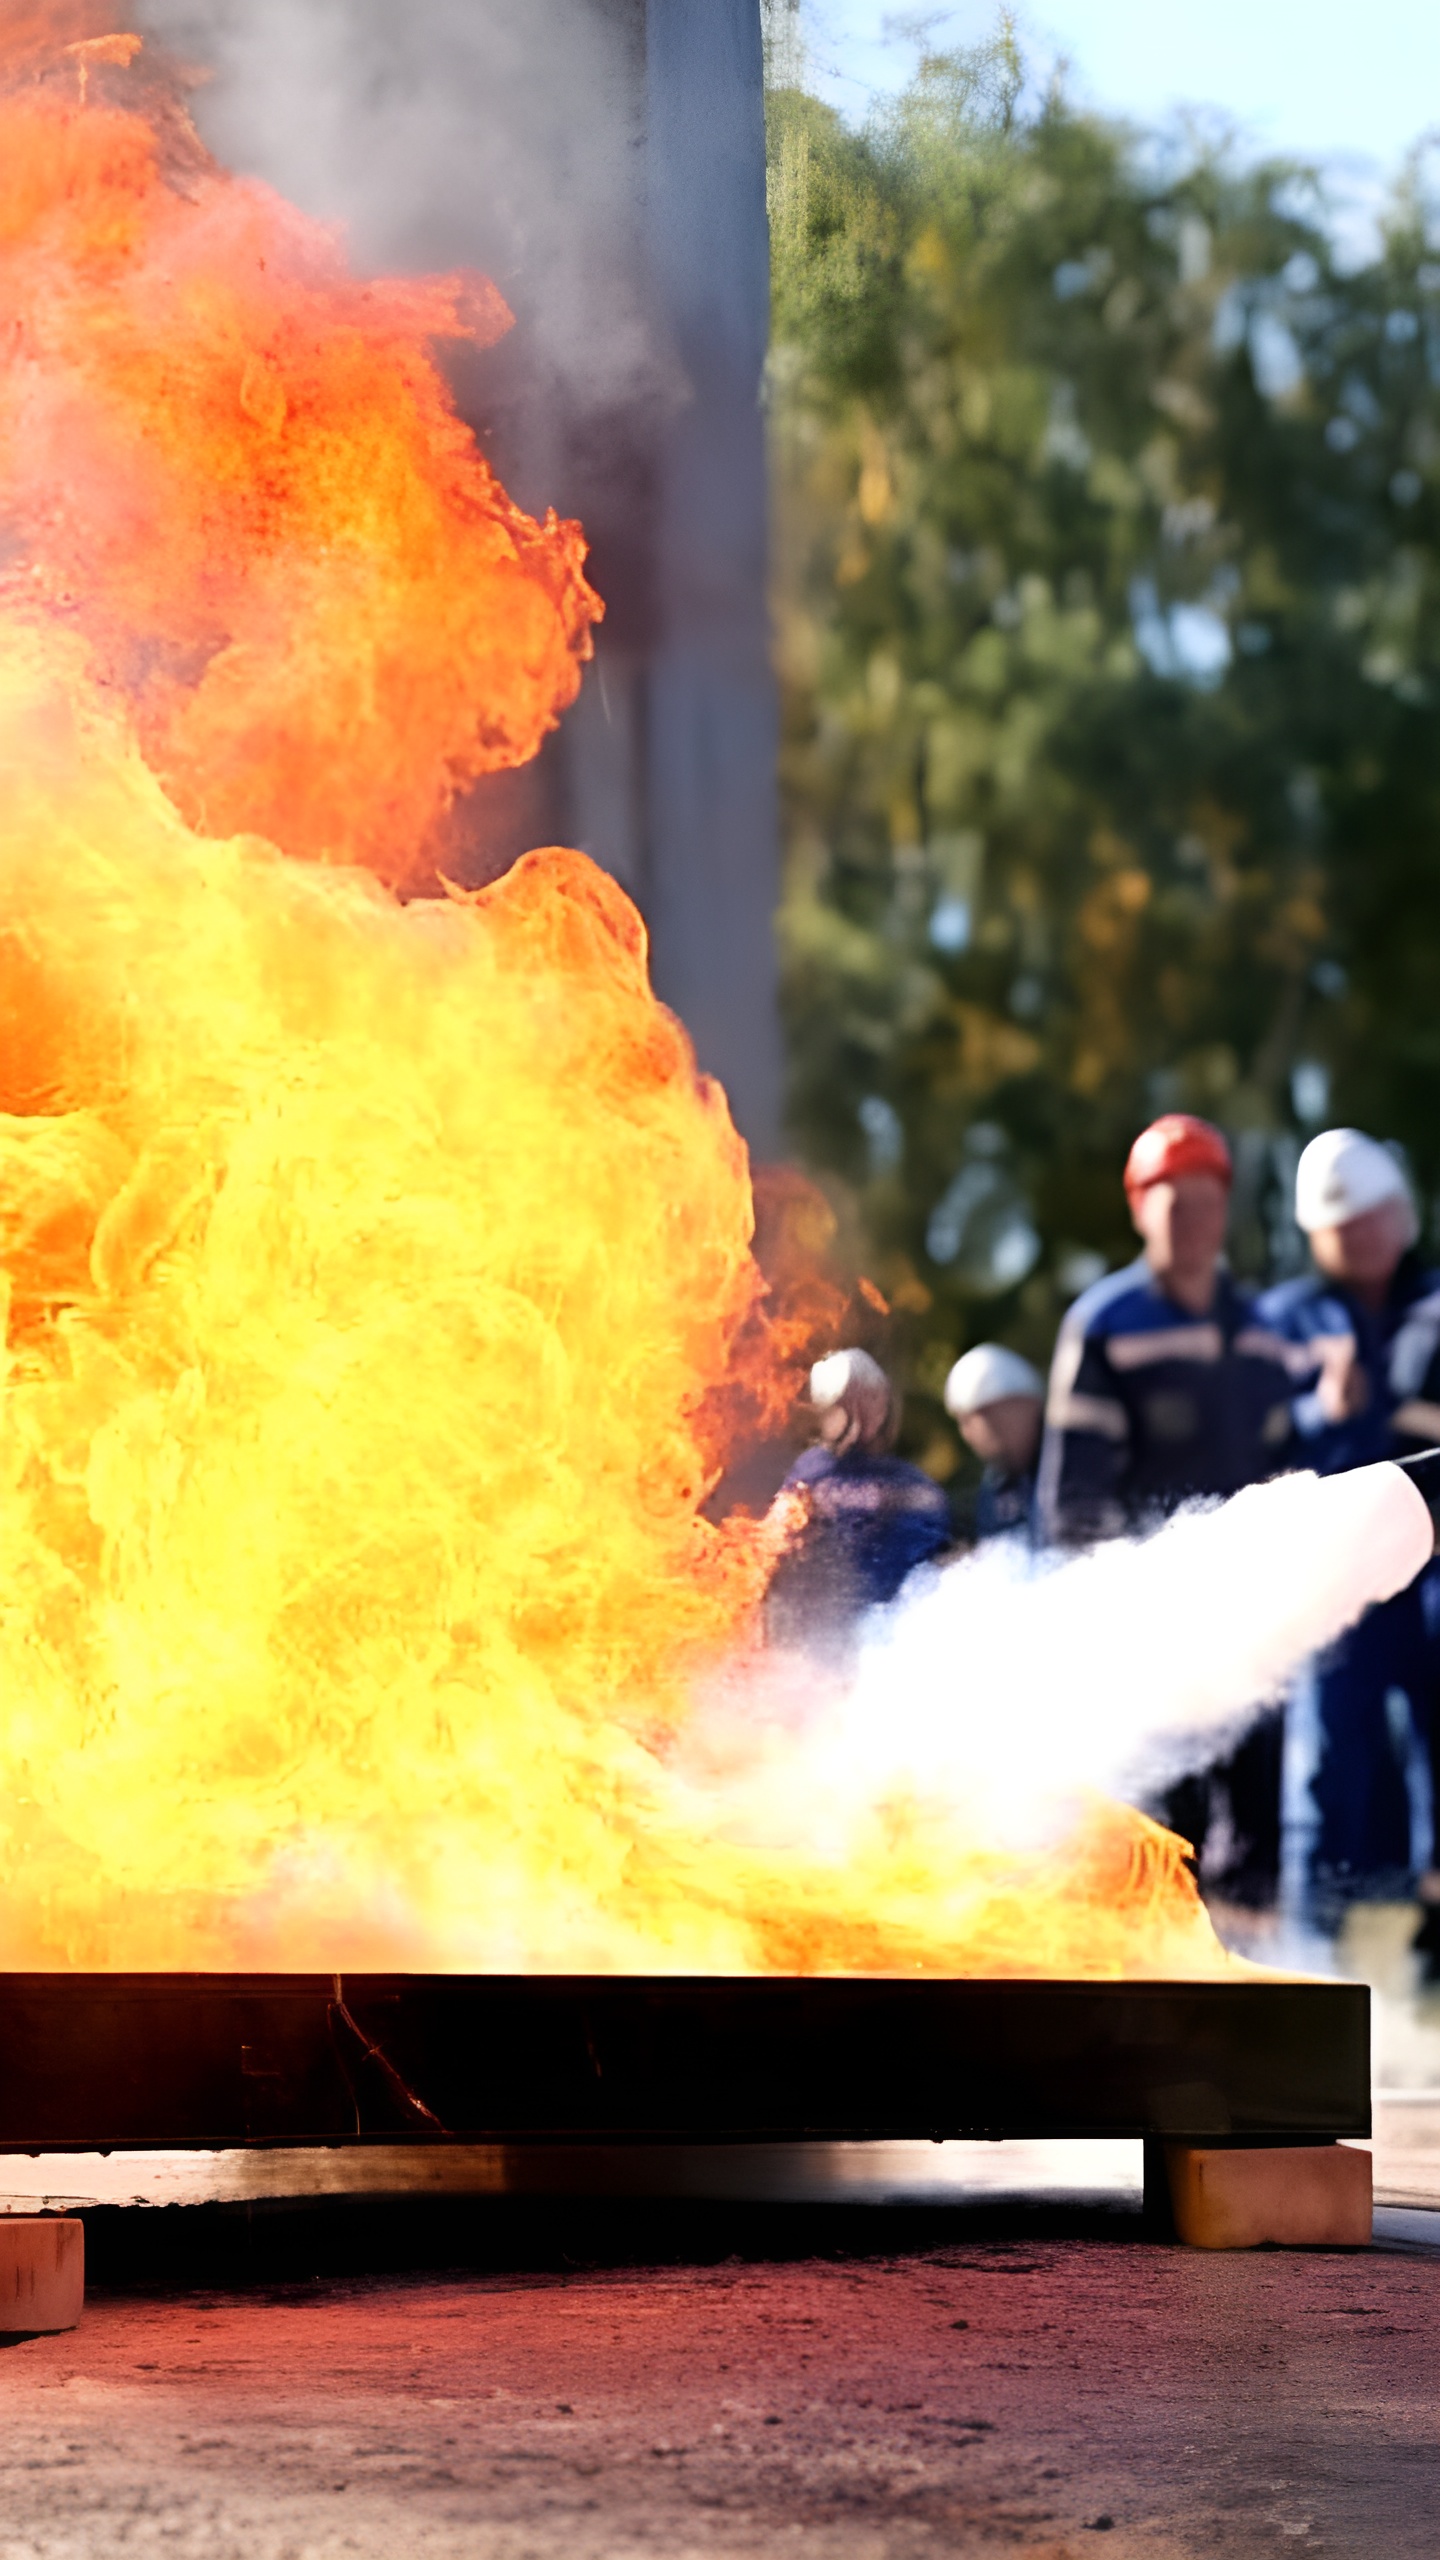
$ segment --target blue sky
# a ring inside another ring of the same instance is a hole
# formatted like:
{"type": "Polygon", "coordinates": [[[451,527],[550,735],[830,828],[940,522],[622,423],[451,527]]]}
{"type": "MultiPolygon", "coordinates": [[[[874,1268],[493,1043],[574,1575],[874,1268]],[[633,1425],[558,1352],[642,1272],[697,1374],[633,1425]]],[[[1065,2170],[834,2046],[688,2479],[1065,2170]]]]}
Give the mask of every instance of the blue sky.
{"type": "MultiPolygon", "coordinates": [[[[1071,61],[1070,89],[1079,101],[1150,123],[1182,103],[1219,107],[1253,148],[1335,159],[1361,183],[1389,173],[1423,130],[1440,128],[1440,0],[1248,0],[1022,0],[1016,11],[1030,56],[1044,66],[1061,53],[1071,61]]],[[[861,115],[872,93],[899,85],[915,61],[917,46],[895,27],[928,21],[932,43],[975,41],[996,21],[995,0],[918,1],[908,10],[894,0],[803,0],[809,27],[811,82],[849,114],[861,115]]]]}

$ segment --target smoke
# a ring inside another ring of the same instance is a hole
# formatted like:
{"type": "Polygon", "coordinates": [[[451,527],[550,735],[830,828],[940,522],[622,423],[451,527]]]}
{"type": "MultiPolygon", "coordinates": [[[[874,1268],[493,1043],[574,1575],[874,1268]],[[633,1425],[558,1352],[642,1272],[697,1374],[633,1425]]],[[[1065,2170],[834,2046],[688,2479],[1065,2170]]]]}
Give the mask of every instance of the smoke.
{"type": "Polygon", "coordinates": [[[645,303],[634,234],[639,199],[633,163],[645,140],[641,12],[585,0],[518,0],[483,6],[464,0],[201,0],[144,0],[140,24],[185,62],[206,73],[191,106],[206,142],[226,166],[262,178],[308,213],[344,226],[353,263],[371,273],[479,268],[495,279],[518,317],[517,344],[486,361],[483,405],[490,420],[510,402],[521,414],[502,421],[502,472],[524,505],[571,504],[563,488],[565,439],[603,415],[671,404],[684,390],[662,324],[645,303]]]}
{"type": "Polygon", "coordinates": [[[1035,1563],[1006,1541],[919,1578],[891,1609],[871,1613],[852,1673],[837,1694],[793,1660],[711,1695],[686,1759],[686,1779],[718,1793],[730,1829],[773,1846],[799,1833],[834,1856],[877,1804],[920,1801],[973,1838],[1029,1849],[1060,1838],[1095,1794],[1145,1801],[1187,1770],[1219,1757],[1284,1689],[1304,1659],[1333,1641],[1366,1607],[1406,1586],[1430,1555],[1434,1535],[1421,1497],[1397,1468],[1378,1465],[1341,1478],[1293,1475],[1177,1517],[1157,1532],[1060,1563],[1035,1563]]]}

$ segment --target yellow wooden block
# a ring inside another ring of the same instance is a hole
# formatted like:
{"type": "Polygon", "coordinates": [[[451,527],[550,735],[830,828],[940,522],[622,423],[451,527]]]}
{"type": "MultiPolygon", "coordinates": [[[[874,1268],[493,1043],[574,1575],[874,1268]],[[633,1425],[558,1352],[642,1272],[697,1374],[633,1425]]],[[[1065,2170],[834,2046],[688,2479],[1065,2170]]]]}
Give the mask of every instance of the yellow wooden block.
{"type": "Polygon", "coordinates": [[[1171,2143],[1165,2150],[1176,2235],[1189,2245],[1206,2248],[1247,2248],[1267,2242],[1296,2246],[1365,2246],[1372,2237],[1372,2164],[1369,2152],[1338,2145],[1261,2149],[1209,2149],[1171,2143]]]}
{"type": "Polygon", "coordinates": [[[0,2214],[0,2334],[37,2334],[74,2328],[80,2318],[84,2296],[84,2228],[77,2217],[0,2214]]]}

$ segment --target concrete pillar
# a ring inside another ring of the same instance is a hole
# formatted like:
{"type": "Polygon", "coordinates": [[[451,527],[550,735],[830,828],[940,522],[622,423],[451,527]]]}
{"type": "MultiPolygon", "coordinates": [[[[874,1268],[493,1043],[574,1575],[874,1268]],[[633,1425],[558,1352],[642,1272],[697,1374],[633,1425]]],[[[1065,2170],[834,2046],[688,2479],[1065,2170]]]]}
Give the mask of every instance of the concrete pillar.
{"type": "Polygon", "coordinates": [[[759,393],[769,315],[760,0],[405,0],[143,0],[143,22],[216,75],[195,101],[207,138],[230,164],[259,173],[313,213],[347,223],[357,261],[368,270],[473,264],[494,275],[518,316],[509,340],[455,369],[457,395],[517,500],[582,518],[608,614],[580,701],[534,767],[480,787],[463,814],[469,876],[491,876],[531,842],[576,841],[624,880],[648,919],[657,988],[689,1024],[702,1064],[725,1081],[743,1131],[762,1154],[778,1145],[781,1071],[772,922],[777,895],[776,716],[766,605],[766,475],[759,393]]]}
{"type": "Polygon", "coordinates": [[[758,0],[649,0],[647,61],[648,232],[652,277],[683,368],[689,395],[666,426],[656,478],[658,626],[651,666],[648,736],[649,905],[657,985],[689,1024],[703,1062],[721,1075],[751,1144],[772,1153],[778,1145],[780,1054],[772,923],[778,892],[777,719],[768,626],[766,462],[759,392],[768,334],[769,258],[765,203],[763,68],[758,0]]]}

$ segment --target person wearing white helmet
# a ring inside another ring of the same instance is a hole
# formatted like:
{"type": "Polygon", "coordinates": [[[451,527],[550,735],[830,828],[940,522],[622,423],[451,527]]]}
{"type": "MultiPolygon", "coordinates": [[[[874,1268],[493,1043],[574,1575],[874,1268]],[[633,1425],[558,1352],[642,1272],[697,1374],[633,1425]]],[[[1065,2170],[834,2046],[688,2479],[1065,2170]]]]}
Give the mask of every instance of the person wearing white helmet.
{"type": "Polygon", "coordinates": [[[1044,1381],[1027,1360],[1004,1345],[985,1343],[971,1347],[952,1367],[945,1384],[944,1402],[968,1447],[981,1459],[984,1468],[976,1502],[975,1533],[977,1543],[999,1535],[1029,1534],[1032,1526],[1036,1472],[1043,1419],[1044,1381]]]}
{"type": "MultiPolygon", "coordinates": [[[[1150,1527],[1194,1499],[1226,1497],[1291,1465],[1293,1387],[1284,1343],[1257,1320],[1255,1291],[1230,1271],[1224,1253],[1234,1168],[1229,1143],[1220,1128],[1190,1112],[1166,1111],[1136,1135],[1124,1166],[1124,1190],[1142,1251],[1135,1261],[1097,1281],[1073,1302],[1059,1329],[1051,1371],[1035,1503],[1041,1543],[1071,1548],[1150,1527]]],[[[1279,1872],[1282,1737],[1279,1712],[1261,1718],[1227,1758],[1175,1781],[1152,1809],[1193,1846],[1198,1864],[1229,1897],[1255,1904],[1272,1900],[1279,1872]]]]}
{"type": "Polygon", "coordinates": [[[766,1627],[772,1643],[796,1644],[829,1656],[844,1654],[863,1610],[892,1601],[909,1572],[950,1546],[953,1535],[947,1496],[931,1476],[891,1454],[897,1416],[890,1380],[865,1350],[849,1346],[815,1363],[809,1375],[809,1404],[817,1426],[817,1441],[790,1467],[771,1514],[787,1543],[766,1595],[766,1627]]]}
{"type": "MultiPolygon", "coordinates": [[[[1314,1269],[1265,1293],[1256,1313],[1285,1342],[1297,1391],[1294,1407],[1298,1461],[1326,1474],[1405,1454],[1440,1439],[1440,1274],[1426,1267],[1417,1249],[1418,1220],[1404,1169],[1392,1151],[1355,1128],[1334,1128],[1311,1139],[1300,1157],[1296,1177],[1295,1220],[1308,1237],[1314,1269]]],[[[1432,1660],[1420,1582],[1367,1615],[1315,1670],[1320,1756],[1312,1791],[1320,1819],[1314,1876],[1321,1906],[1402,1890],[1413,1865],[1411,1801],[1404,1760],[1409,1738],[1396,1732],[1396,1696],[1409,1701],[1412,1724],[1422,1735],[1431,1725],[1432,1660]]],[[[1426,1880],[1440,1905],[1440,1877],[1426,1880]]]]}

